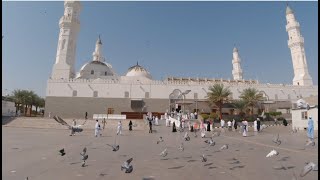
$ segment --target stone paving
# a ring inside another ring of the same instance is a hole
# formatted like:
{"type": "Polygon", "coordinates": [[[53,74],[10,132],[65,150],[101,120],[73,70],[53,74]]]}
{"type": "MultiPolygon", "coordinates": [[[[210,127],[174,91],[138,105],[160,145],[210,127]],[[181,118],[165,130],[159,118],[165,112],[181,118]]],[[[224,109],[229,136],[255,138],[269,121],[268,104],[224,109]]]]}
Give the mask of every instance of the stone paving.
{"type": "MultiPolygon", "coordinates": [[[[148,130],[140,130],[128,131],[127,124],[123,126],[123,135],[117,136],[117,140],[120,145],[120,151],[113,152],[107,143],[113,144],[115,140],[115,129],[110,128],[103,131],[102,137],[95,138],[92,129],[86,129],[81,133],[74,136],[69,136],[69,130],[61,129],[42,129],[36,128],[2,127],[2,177],[6,180],[19,180],[24,179],[28,176],[30,180],[69,180],[118,179],[140,180],[146,178],[158,180],[167,179],[199,179],[204,180],[209,179],[234,180],[291,180],[294,172],[300,180],[313,180],[318,179],[318,171],[312,171],[302,178],[298,176],[307,161],[312,161],[318,165],[318,141],[316,137],[316,145],[302,149],[306,141],[306,132],[290,133],[291,126],[270,126],[256,136],[250,128],[249,137],[243,137],[237,132],[223,131],[220,136],[215,138],[216,145],[210,148],[203,142],[206,138],[195,137],[190,133],[191,141],[184,141],[185,150],[181,153],[178,148],[184,133],[172,133],[171,128],[165,127],[162,121],[160,126],[154,126],[155,132],[149,135],[148,130]],[[128,175],[119,169],[123,162],[132,157],[133,172],[128,175]],[[89,156],[86,167],[81,167],[80,153],[86,145],[89,156]],[[275,145],[272,141],[274,133],[279,133],[282,141],[280,146],[275,145]],[[273,149],[277,150],[280,155],[266,159],[266,155],[273,149]],[[160,152],[166,148],[168,149],[168,155],[164,157],[159,156],[160,152]],[[61,157],[57,151],[63,147],[67,154],[61,157]],[[229,144],[229,149],[222,151],[218,151],[223,144],[229,144]],[[285,166],[288,170],[275,170],[272,166],[281,166],[285,166]],[[201,162],[201,154],[207,155],[208,162],[201,162]],[[164,142],[157,144],[157,140],[162,135],[164,142]]],[[[206,133],[211,136],[211,131],[206,133]]]]}

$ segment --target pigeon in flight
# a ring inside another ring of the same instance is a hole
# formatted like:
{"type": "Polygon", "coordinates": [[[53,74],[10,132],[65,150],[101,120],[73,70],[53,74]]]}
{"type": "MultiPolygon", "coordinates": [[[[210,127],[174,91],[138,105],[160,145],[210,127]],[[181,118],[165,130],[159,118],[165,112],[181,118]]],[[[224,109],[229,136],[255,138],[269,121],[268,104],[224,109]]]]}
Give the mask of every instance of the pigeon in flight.
{"type": "Polygon", "coordinates": [[[160,156],[164,157],[167,156],[168,152],[167,153],[167,148],[160,153],[160,156]]]}
{"type": "Polygon", "coordinates": [[[269,154],[268,153],[266,157],[269,157],[276,156],[280,153],[275,150],[272,150],[269,154]]]}
{"type": "Polygon", "coordinates": [[[275,137],[272,141],[279,146],[281,144],[281,140],[279,139],[279,135],[278,133],[276,137],[275,135],[275,137]]]}
{"type": "Polygon", "coordinates": [[[60,155],[63,156],[66,154],[64,148],[60,150],[59,151],[60,155]]]}
{"type": "Polygon", "coordinates": [[[207,160],[207,159],[203,153],[201,161],[204,162],[208,161],[207,160]]]}
{"type": "Polygon", "coordinates": [[[177,148],[181,151],[184,151],[184,147],[182,142],[181,145],[177,148]]]}
{"type": "Polygon", "coordinates": [[[133,170],[133,166],[130,164],[133,159],[134,158],[131,158],[126,161],[124,163],[121,167],[121,171],[124,170],[125,170],[125,173],[131,173],[133,170]]]}
{"type": "Polygon", "coordinates": [[[158,145],[159,143],[164,141],[162,137],[161,136],[157,142],[158,145]]]}
{"type": "Polygon", "coordinates": [[[204,142],[208,144],[210,145],[208,146],[214,146],[215,144],[215,143],[211,137],[209,140],[205,140],[204,142]]]}
{"type": "Polygon", "coordinates": [[[226,144],[224,145],[219,149],[221,150],[228,149],[228,144],[226,144]]]}
{"type": "Polygon", "coordinates": [[[83,159],[82,167],[86,166],[85,165],[85,161],[88,159],[88,155],[82,155],[82,161],[83,159]]]}
{"type": "Polygon", "coordinates": [[[314,171],[318,171],[318,165],[314,164],[316,163],[310,162],[305,164],[307,165],[305,166],[304,167],[301,173],[300,172],[300,177],[303,177],[307,174],[312,170],[314,171]]]}
{"type": "Polygon", "coordinates": [[[106,144],[111,147],[112,147],[112,151],[118,151],[120,147],[118,146],[120,145],[114,145],[106,144]]]}
{"type": "Polygon", "coordinates": [[[190,141],[190,138],[187,131],[184,136],[184,140],[186,141],[190,141]]]}

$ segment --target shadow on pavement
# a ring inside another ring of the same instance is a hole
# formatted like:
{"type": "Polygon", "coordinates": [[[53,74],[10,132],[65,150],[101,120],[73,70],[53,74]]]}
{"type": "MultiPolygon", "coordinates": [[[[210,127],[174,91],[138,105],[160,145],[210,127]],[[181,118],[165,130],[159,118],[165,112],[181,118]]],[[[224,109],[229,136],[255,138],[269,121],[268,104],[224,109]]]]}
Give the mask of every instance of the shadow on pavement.
{"type": "Polygon", "coordinates": [[[18,117],[10,116],[2,116],[2,125],[5,125],[16,119],[18,117]]]}

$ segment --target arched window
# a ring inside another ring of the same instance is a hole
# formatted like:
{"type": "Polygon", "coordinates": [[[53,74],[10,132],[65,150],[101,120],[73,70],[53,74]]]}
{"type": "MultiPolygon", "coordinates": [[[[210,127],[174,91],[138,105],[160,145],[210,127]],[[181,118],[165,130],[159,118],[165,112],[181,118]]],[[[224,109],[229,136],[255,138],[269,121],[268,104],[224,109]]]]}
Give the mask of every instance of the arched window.
{"type": "Polygon", "coordinates": [[[129,98],[129,92],[127,91],[125,91],[125,98],[129,98]]]}
{"type": "Polygon", "coordinates": [[[77,96],[77,91],[75,90],[73,90],[73,92],[72,96],[75,97],[77,96]]]}
{"type": "Polygon", "coordinates": [[[108,72],[107,74],[107,70],[105,73],[105,76],[107,76],[108,72]]]}
{"type": "Polygon", "coordinates": [[[94,91],[93,93],[93,97],[98,97],[98,91],[94,91]]]}
{"type": "Polygon", "coordinates": [[[91,74],[93,75],[94,74],[94,70],[91,70],[91,74]]]}

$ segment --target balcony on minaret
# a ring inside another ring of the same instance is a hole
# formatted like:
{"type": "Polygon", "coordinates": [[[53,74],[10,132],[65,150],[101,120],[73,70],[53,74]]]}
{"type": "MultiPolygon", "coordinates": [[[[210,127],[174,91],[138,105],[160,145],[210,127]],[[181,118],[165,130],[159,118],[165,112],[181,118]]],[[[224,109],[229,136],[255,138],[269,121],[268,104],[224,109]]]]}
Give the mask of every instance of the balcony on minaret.
{"type": "Polygon", "coordinates": [[[302,37],[296,37],[292,39],[289,39],[288,42],[288,46],[290,47],[297,44],[304,44],[304,38],[302,37]]]}
{"type": "Polygon", "coordinates": [[[65,22],[71,22],[69,23],[73,22],[77,22],[75,23],[80,24],[80,21],[78,19],[74,18],[71,16],[67,17],[69,16],[62,16],[59,21],[59,25],[60,25],[65,22]]]}
{"type": "Polygon", "coordinates": [[[288,31],[295,28],[299,28],[300,26],[299,22],[295,21],[292,22],[287,24],[286,27],[286,31],[288,31]]]}

